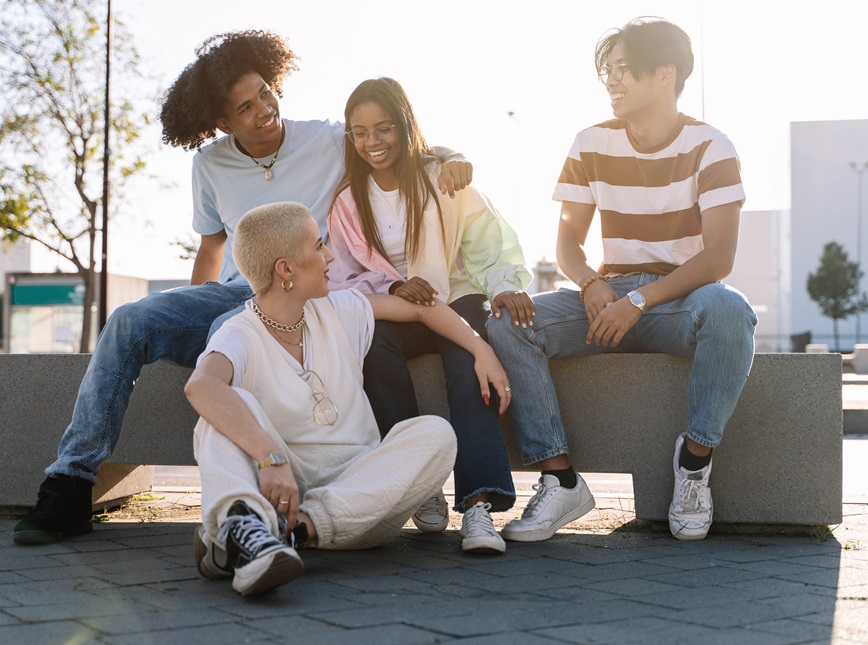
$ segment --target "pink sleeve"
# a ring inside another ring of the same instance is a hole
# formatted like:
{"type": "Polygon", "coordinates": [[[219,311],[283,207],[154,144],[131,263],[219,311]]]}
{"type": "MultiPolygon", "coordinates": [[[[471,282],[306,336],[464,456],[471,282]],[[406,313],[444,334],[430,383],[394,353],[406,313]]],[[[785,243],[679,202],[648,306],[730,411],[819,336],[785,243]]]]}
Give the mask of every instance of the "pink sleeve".
{"type": "Polygon", "coordinates": [[[329,241],[328,246],[336,258],[329,267],[329,288],[333,290],[355,288],[364,293],[387,293],[391,283],[403,279],[389,262],[373,249],[369,255],[356,208],[350,190],[346,189],[337,198],[328,219],[329,241]]]}

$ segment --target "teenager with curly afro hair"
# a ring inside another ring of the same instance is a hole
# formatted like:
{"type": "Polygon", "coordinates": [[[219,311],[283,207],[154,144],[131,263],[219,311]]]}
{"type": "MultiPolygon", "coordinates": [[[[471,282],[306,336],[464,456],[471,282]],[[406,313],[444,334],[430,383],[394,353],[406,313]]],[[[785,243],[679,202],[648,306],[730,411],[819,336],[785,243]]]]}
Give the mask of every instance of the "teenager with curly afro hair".
{"type": "MultiPolygon", "coordinates": [[[[192,165],[193,229],[202,236],[189,286],[150,295],[114,310],[101,334],[78,393],[72,420],[61,440],[56,461],[48,467],[34,508],[15,526],[13,537],[15,544],[46,544],[91,531],[91,496],[96,473],[119,439],[125,411],[135,382],[143,366],[163,358],[192,368],[205,347],[209,331],[250,303],[253,293],[234,262],[231,245],[236,224],[246,212],[268,203],[297,201],[311,210],[325,239],[327,213],[345,171],[344,154],[346,135],[343,124],[326,121],[296,121],[280,118],[278,99],[284,78],[296,68],[296,57],[281,37],[265,31],[243,31],[210,37],[196,51],[196,60],[184,69],[165,96],[160,115],[165,143],[196,151],[192,165]],[[203,146],[219,130],[227,135],[203,146]]],[[[470,182],[472,167],[461,157],[443,165],[440,190],[458,191],[470,182]]],[[[434,153],[442,159],[452,152],[442,148],[434,153]]]]}
{"type": "Polygon", "coordinates": [[[206,140],[216,137],[217,121],[223,116],[225,99],[232,87],[244,76],[252,72],[256,72],[278,97],[282,97],[282,83],[286,76],[297,70],[297,58],[282,37],[265,31],[248,30],[240,32],[219,34],[204,41],[196,50],[197,59],[185,69],[164,96],[160,117],[163,127],[163,142],[186,150],[199,149],[206,140]]]}

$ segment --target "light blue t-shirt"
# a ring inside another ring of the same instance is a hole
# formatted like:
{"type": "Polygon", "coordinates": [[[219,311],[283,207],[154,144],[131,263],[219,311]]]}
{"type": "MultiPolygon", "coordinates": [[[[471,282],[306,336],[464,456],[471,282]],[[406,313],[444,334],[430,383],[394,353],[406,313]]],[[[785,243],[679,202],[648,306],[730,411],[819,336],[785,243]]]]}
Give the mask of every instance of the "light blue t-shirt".
{"type": "MultiPolygon", "coordinates": [[[[223,283],[246,284],[232,257],[232,242],[237,221],[248,211],[263,204],[285,201],[300,202],[310,209],[325,238],[327,233],[327,217],[336,190],[345,173],[344,144],[346,139],[343,124],[326,121],[293,121],[284,119],[285,137],[272,170],[272,181],[265,180],[265,170],[238,149],[233,135],[225,136],[203,148],[193,157],[192,182],[194,207],[193,230],[202,235],[213,235],[225,229],[227,238],[219,281],[223,283]]],[[[266,165],[271,161],[270,157],[258,160],[266,165]]]]}

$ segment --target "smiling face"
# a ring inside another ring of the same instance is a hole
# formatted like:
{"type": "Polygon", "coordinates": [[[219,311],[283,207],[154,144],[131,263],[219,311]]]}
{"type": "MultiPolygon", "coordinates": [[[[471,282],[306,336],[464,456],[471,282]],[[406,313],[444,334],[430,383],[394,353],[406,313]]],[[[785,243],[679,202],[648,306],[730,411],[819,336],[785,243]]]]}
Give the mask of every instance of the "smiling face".
{"type": "Polygon", "coordinates": [[[641,78],[637,78],[628,58],[622,43],[618,43],[611,50],[607,64],[612,70],[623,64],[627,66],[620,80],[615,80],[611,74],[606,82],[606,88],[610,96],[614,116],[629,121],[635,121],[658,112],[662,108],[674,107],[675,97],[672,87],[674,78],[674,66],[669,65],[658,67],[652,74],[644,74],[641,78]]]}
{"type": "Polygon", "coordinates": [[[305,237],[300,256],[293,261],[293,270],[291,278],[296,289],[307,298],[317,298],[326,296],[329,292],[328,285],[328,276],[329,264],[334,260],[334,256],[324,243],[319,227],[312,216],[308,216],[304,225],[305,237]]]}
{"type": "Polygon", "coordinates": [[[226,134],[234,134],[236,139],[248,154],[255,157],[264,157],[275,153],[280,145],[282,134],[282,125],[279,113],[278,100],[269,87],[258,73],[252,72],[242,77],[227,94],[224,106],[224,116],[216,121],[218,128],[226,134]]]}
{"type": "Polygon", "coordinates": [[[396,165],[403,155],[403,150],[398,138],[398,129],[393,118],[389,114],[380,104],[374,101],[365,101],[357,105],[352,111],[348,124],[351,131],[358,134],[353,136],[353,144],[358,155],[372,167],[375,180],[379,177],[394,176],[396,165]]]}

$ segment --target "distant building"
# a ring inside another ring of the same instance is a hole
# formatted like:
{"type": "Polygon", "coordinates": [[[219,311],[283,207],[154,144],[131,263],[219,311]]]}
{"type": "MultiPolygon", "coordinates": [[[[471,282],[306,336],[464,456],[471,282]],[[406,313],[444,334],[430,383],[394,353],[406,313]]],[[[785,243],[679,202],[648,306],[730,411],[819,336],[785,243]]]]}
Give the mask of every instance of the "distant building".
{"type": "Polygon", "coordinates": [[[5,287],[7,273],[25,272],[30,271],[31,265],[31,245],[29,240],[22,240],[8,248],[0,241],[0,294],[5,287]]]}
{"type": "Polygon", "coordinates": [[[742,211],[740,222],[737,252],[732,272],[724,281],[744,293],[757,315],[758,321],[755,338],[756,352],[791,352],[789,300],[791,286],[789,253],[790,247],[789,213],[785,211],[742,211]]]}
{"type": "Polygon", "coordinates": [[[565,276],[560,271],[556,262],[541,259],[533,268],[534,277],[527,291],[531,295],[555,290],[563,286],[575,285],[565,276]]]}
{"type": "MultiPolygon", "coordinates": [[[[5,276],[5,295],[3,300],[2,335],[2,351],[9,353],[75,353],[79,351],[83,317],[84,284],[79,274],[61,273],[10,273],[5,276]]],[[[125,276],[109,275],[108,313],[125,303],[138,300],[151,293],[189,284],[187,280],[165,280],[153,281],[125,276]]],[[[91,345],[95,344],[97,330],[94,329],[91,345]]]]}
{"type": "MultiPolygon", "coordinates": [[[[816,303],[808,296],[806,285],[808,274],[817,271],[824,244],[834,240],[844,246],[853,262],[861,257],[863,272],[868,264],[868,175],[865,171],[868,167],[868,120],[844,120],[837,121],[795,122],[791,124],[791,257],[790,328],[793,334],[810,330],[814,342],[832,344],[832,320],[822,315],[816,303]],[[864,191],[861,212],[858,203],[860,190],[864,191]]],[[[839,321],[842,349],[847,349],[857,342],[868,342],[868,313],[862,313],[859,322],[860,332],[857,340],[857,321],[855,316],[839,321]]],[[[862,291],[868,291],[868,279],[863,278],[862,291]]]]}

